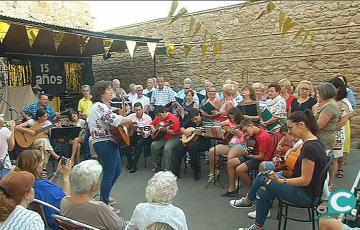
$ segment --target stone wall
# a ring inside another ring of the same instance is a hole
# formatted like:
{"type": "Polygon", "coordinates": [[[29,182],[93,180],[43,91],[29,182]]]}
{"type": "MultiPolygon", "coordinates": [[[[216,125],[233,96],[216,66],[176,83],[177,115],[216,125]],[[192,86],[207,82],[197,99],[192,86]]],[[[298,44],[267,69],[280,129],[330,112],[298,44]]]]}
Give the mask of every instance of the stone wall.
{"type": "Polygon", "coordinates": [[[0,14],[11,17],[19,18],[53,24],[63,26],[79,28],[86,29],[93,29],[93,19],[90,14],[90,9],[88,5],[85,1],[0,1],[0,14]]]}
{"type": "MultiPolygon", "coordinates": [[[[278,10],[256,21],[253,20],[266,5],[263,1],[244,7],[237,5],[194,13],[195,17],[203,23],[212,33],[217,35],[223,42],[223,51],[220,55],[203,57],[200,48],[195,48],[186,59],[181,44],[189,41],[188,28],[190,17],[186,15],[178,20],[170,26],[162,19],[117,28],[110,31],[129,35],[133,35],[162,38],[165,43],[177,43],[175,56],[171,59],[165,56],[156,56],[156,75],[162,74],[167,77],[175,89],[179,89],[185,76],[194,79],[196,89],[201,88],[201,81],[206,78],[212,80],[219,88],[225,79],[231,78],[238,81],[241,85],[258,81],[266,83],[276,81],[282,78],[287,78],[295,83],[305,79],[317,84],[338,74],[342,74],[348,78],[349,83],[355,87],[356,91],[360,92],[360,65],[359,61],[360,45],[360,1],[276,1],[275,3],[288,15],[292,17],[303,26],[316,34],[314,42],[300,45],[302,39],[291,41],[297,30],[293,30],[283,37],[279,32],[278,25],[278,10]]],[[[146,78],[153,76],[154,72],[153,62],[147,49],[142,47],[135,51],[135,56],[132,60],[128,53],[116,54],[112,58],[105,61],[100,58],[94,58],[94,72],[96,79],[109,79],[119,77],[126,86],[131,82],[145,84],[146,78]]],[[[360,137],[360,119],[357,115],[353,121],[355,134],[360,137]]],[[[196,36],[193,41],[202,44],[201,36],[196,36]]]]}

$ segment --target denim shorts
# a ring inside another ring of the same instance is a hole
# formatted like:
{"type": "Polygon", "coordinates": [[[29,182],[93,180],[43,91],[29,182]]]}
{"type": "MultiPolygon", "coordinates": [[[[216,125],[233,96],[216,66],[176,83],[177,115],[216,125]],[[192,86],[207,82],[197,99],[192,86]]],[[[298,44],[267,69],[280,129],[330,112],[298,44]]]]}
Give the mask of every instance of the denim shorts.
{"type": "Polygon", "coordinates": [[[263,161],[262,164],[264,165],[265,171],[272,170],[276,167],[274,162],[270,161],[263,161]]]}

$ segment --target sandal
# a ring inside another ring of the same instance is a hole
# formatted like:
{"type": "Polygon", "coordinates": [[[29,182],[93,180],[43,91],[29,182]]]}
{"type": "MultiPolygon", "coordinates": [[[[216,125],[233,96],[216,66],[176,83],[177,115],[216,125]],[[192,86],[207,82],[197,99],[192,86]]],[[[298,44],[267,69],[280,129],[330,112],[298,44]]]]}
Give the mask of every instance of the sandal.
{"type": "Polygon", "coordinates": [[[340,170],[342,169],[338,170],[336,177],[339,178],[343,178],[344,176],[344,170],[340,170]]]}

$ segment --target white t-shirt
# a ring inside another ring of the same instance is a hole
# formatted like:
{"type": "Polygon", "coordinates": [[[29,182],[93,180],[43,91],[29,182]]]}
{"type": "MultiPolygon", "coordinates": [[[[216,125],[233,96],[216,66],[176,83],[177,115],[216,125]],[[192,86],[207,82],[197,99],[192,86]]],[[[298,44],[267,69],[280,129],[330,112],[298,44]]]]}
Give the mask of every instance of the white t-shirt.
{"type": "Polygon", "coordinates": [[[21,205],[17,205],[15,209],[13,211],[4,222],[0,222],[0,229],[3,230],[41,230],[45,229],[44,223],[39,214],[33,211],[26,209],[22,206],[21,205]]]}
{"type": "Polygon", "coordinates": [[[77,123],[73,124],[77,127],[79,127],[83,129],[84,127],[85,129],[85,122],[86,124],[85,120],[81,119],[79,119],[77,123]]]}
{"type": "Polygon", "coordinates": [[[132,101],[132,107],[133,107],[135,103],[139,102],[141,103],[143,108],[145,108],[145,106],[150,106],[150,99],[146,96],[143,95],[141,98],[137,98],[132,101]]]}
{"type": "Polygon", "coordinates": [[[11,131],[6,127],[1,127],[0,130],[0,160],[3,161],[4,159],[4,168],[7,169],[11,169],[12,167],[11,163],[10,158],[11,157],[7,156],[8,152],[8,141],[11,135],[11,131]]]}
{"type": "Polygon", "coordinates": [[[148,203],[140,203],[136,206],[131,219],[127,226],[126,226],[125,230],[145,230],[147,226],[151,225],[152,223],[159,222],[166,223],[176,230],[186,230],[188,229],[185,215],[183,211],[179,208],[170,204],[166,204],[152,203],[146,202],[148,203]]]}
{"type": "Polygon", "coordinates": [[[120,125],[122,123],[123,117],[120,115],[115,114],[117,113],[112,112],[111,108],[106,105],[106,104],[98,102],[97,102],[92,106],[91,111],[87,119],[89,129],[90,129],[91,136],[93,139],[94,143],[101,141],[104,141],[109,140],[115,142],[116,142],[113,136],[111,135],[110,130],[112,127],[116,127],[120,125]]]}
{"type": "MultiPolygon", "coordinates": [[[[36,125],[36,121],[33,119],[31,119],[25,122],[26,126],[30,126],[30,127],[34,125],[35,123],[36,125]]],[[[44,127],[48,126],[52,124],[49,120],[46,120],[46,121],[42,127],[44,127]]]]}
{"type": "MultiPolygon", "coordinates": [[[[133,113],[129,115],[126,117],[130,119],[134,122],[136,122],[138,127],[141,128],[148,126],[150,126],[152,121],[152,118],[148,115],[144,113],[143,114],[141,118],[138,118],[136,115],[136,113],[133,113]]],[[[146,138],[150,136],[151,132],[151,130],[147,130],[149,131],[144,131],[143,137],[146,138]]]]}

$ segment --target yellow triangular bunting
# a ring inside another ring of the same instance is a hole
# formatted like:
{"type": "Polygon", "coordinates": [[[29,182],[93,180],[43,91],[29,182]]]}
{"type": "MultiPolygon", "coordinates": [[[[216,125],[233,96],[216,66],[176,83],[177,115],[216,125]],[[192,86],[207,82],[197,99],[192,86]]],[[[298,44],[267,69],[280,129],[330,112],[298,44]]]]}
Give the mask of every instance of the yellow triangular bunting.
{"type": "Polygon", "coordinates": [[[54,45],[56,51],[57,51],[61,43],[64,36],[64,32],[54,31],[52,31],[53,35],[54,45]]]}
{"type": "Polygon", "coordinates": [[[191,16],[191,17],[189,25],[189,35],[190,35],[193,29],[193,26],[196,20],[195,17],[191,16]]]}
{"type": "Polygon", "coordinates": [[[294,40],[300,36],[304,31],[305,33],[305,31],[304,27],[300,27],[300,28],[296,34],[295,35],[293,39],[291,40],[294,40]]]}
{"type": "Polygon", "coordinates": [[[113,39],[109,38],[103,38],[103,46],[105,53],[105,54],[109,53],[110,50],[113,43],[113,39]]]}
{"type": "Polygon", "coordinates": [[[194,46],[193,44],[185,44],[184,47],[185,56],[188,57],[189,54],[191,50],[194,46]]]}
{"type": "Polygon", "coordinates": [[[30,27],[26,27],[26,30],[29,42],[30,48],[32,47],[33,43],[34,43],[37,36],[40,30],[39,28],[30,27]]]}
{"type": "Polygon", "coordinates": [[[203,56],[207,56],[205,55],[207,54],[209,45],[204,43],[201,45],[201,48],[203,56]]]}
{"type": "Polygon", "coordinates": [[[297,25],[298,25],[298,23],[294,21],[291,17],[287,17],[284,22],[283,25],[282,30],[282,34],[283,36],[292,28],[297,25]]]}
{"type": "Polygon", "coordinates": [[[0,42],[2,43],[10,27],[10,24],[5,22],[0,21],[0,42]]]}
{"type": "Polygon", "coordinates": [[[173,57],[173,56],[175,53],[175,45],[173,44],[168,44],[167,47],[167,52],[169,57],[173,57]]]}
{"type": "Polygon", "coordinates": [[[215,55],[221,53],[222,49],[222,42],[219,40],[217,40],[215,44],[214,51],[215,55]]]}
{"type": "Polygon", "coordinates": [[[80,51],[82,54],[85,49],[87,45],[90,38],[89,36],[83,36],[79,35],[78,37],[80,49],[80,51]]]}
{"type": "Polygon", "coordinates": [[[279,31],[282,32],[282,30],[284,22],[286,16],[284,12],[282,11],[280,11],[279,16],[279,31]]]}

